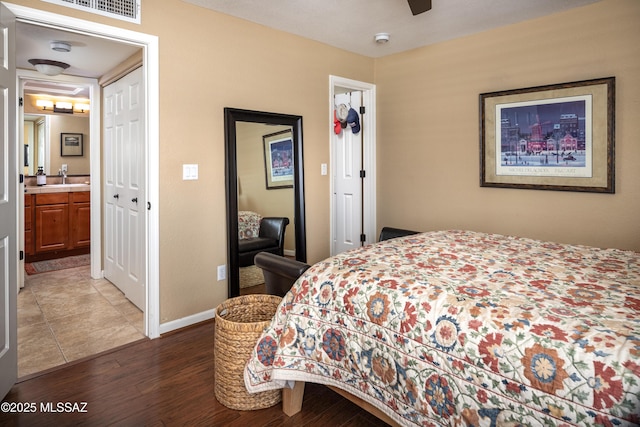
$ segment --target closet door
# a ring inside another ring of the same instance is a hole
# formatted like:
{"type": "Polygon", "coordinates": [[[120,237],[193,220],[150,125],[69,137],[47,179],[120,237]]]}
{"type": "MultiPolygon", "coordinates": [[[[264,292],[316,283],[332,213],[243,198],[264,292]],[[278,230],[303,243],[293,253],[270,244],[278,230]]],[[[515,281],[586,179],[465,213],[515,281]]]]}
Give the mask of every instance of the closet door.
{"type": "Polygon", "coordinates": [[[118,287],[132,303],[144,311],[146,298],[146,289],[145,243],[146,239],[145,184],[145,145],[144,124],[145,116],[143,74],[141,67],[104,88],[104,204],[105,278],[118,287]]]}
{"type": "MultiPolygon", "coordinates": [[[[354,133],[348,125],[337,134],[333,134],[334,157],[332,162],[334,190],[334,237],[334,248],[333,255],[361,246],[360,238],[363,231],[363,179],[360,174],[363,169],[362,153],[362,132],[354,133]]],[[[346,94],[335,95],[335,105],[344,104],[358,112],[361,105],[361,92],[351,92],[346,94]]]]}

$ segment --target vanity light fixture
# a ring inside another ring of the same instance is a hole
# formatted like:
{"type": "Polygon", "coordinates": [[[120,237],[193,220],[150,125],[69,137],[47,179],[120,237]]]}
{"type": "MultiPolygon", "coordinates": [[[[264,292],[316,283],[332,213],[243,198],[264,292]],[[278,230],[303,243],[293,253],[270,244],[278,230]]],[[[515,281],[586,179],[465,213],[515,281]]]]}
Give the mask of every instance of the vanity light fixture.
{"type": "Polygon", "coordinates": [[[74,110],[83,113],[88,112],[90,108],[90,105],[85,103],[78,103],[74,104],[74,110]]]}
{"type": "Polygon", "coordinates": [[[64,113],[73,114],[73,103],[69,102],[56,101],[54,108],[54,112],[60,113],[64,113]]]}
{"type": "Polygon", "coordinates": [[[48,60],[44,59],[29,59],[28,62],[32,64],[36,69],[40,73],[50,76],[54,76],[58,75],[68,68],[70,67],[70,65],[59,61],[48,60]]]}
{"type": "Polygon", "coordinates": [[[47,108],[52,108],[54,105],[53,101],[47,100],[38,99],[37,101],[36,99],[36,105],[37,107],[41,107],[43,110],[47,110],[47,108]]]}

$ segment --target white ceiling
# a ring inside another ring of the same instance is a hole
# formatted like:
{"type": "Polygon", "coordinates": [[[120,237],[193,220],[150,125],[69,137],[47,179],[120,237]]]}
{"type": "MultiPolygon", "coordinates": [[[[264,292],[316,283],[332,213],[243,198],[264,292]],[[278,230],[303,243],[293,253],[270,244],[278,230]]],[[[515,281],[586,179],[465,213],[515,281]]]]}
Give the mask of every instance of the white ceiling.
{"type": "MultiPolygon", "coordinates": [[[[321,42],[326,44],[370,57],[379,57],[463,36],[593,3],[601,0],[432,0],[432,10],[416,16],[412,15],[406,0],[182,0],[187,2],[321,42]],[[374,43],[374,35],[381,32],[389,33],[391,41],[382,45],[374,43]]],[[[98,78],[137,51],[139,47],[105,39],[22,22],[18,22],[16,28],[16,61],[18,68],[34,69],[28,60],[34,58],[56,60],[71,64],[64,74],[85,77],[98,78]],[[50,50],[51,41],[65,41],[72,45],[71,53],[63,53],[50,50]]],[[[75,89],[52,85],[52,92],[75,89]]],[[[37,90],[43,93],[43,85],[39,81],[37,90]]]]}
{"type": "Polygon", "coordinates": [[[479,32],[551,14],[596,2],[601,0],[432,0],[432,10],[413,17],[406,0],[210,0],[182,0],[187,2],[287,32],[370,57],[380,57],[479,32]],[[389,33],[390,41],[384,45],[376,44],[374,38],[376,33],[389,33]]]}
{"type": "MultiPolygon", "coordinates": [[[[35,68],[27,61],[31,59],[48,59],[67,63],[71,66],[64,71],[65,75],[94,78],[98,78],[135,53],[141,47],[126,44],[98,37],[90,37],[86,35],[20,22],[16,23],[16,67],[33,71],[35,68]],[[50,45],[52,41],[64,41],[71,45],[71,52],[59,52],[52,50],[50,45]]],[[[78,91],[78,86],[70,84],[53,83],[40,81],[26,81],[25,93],[34,93],[76,97],[88,97],[88,91],[78,91]]]]}

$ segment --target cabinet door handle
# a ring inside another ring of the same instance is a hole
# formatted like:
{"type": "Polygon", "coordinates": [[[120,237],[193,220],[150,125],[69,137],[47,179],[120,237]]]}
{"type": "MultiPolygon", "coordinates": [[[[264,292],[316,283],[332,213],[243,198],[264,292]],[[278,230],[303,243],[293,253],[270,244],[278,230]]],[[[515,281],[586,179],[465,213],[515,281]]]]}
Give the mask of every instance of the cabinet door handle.
{"type": "Polygon", "coordinates": [[[130,200],[135,203],[139,202],[138,201],[137,197],[133,198],[130,200]]]}
{"type": "Polygon", "coordinates": [[[113,196],[114,199],[119,199],[119,194],[116,194],[114,195],[113,196]]]}

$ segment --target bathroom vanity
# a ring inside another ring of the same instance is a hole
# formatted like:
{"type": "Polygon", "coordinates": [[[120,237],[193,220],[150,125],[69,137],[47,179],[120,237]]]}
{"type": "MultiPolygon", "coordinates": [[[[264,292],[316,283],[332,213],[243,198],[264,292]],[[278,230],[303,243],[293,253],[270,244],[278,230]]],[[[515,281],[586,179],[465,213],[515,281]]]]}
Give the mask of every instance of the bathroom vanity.
{"type": "Polygon", "coordinates": [[[55,184],[42,186],[29,186],[25,187],[24,215],[25,219],[25,262],[31,262],[48,259],[60,258],[73,255],[90,253],[90,186],[86,184],[55,184]]]}

